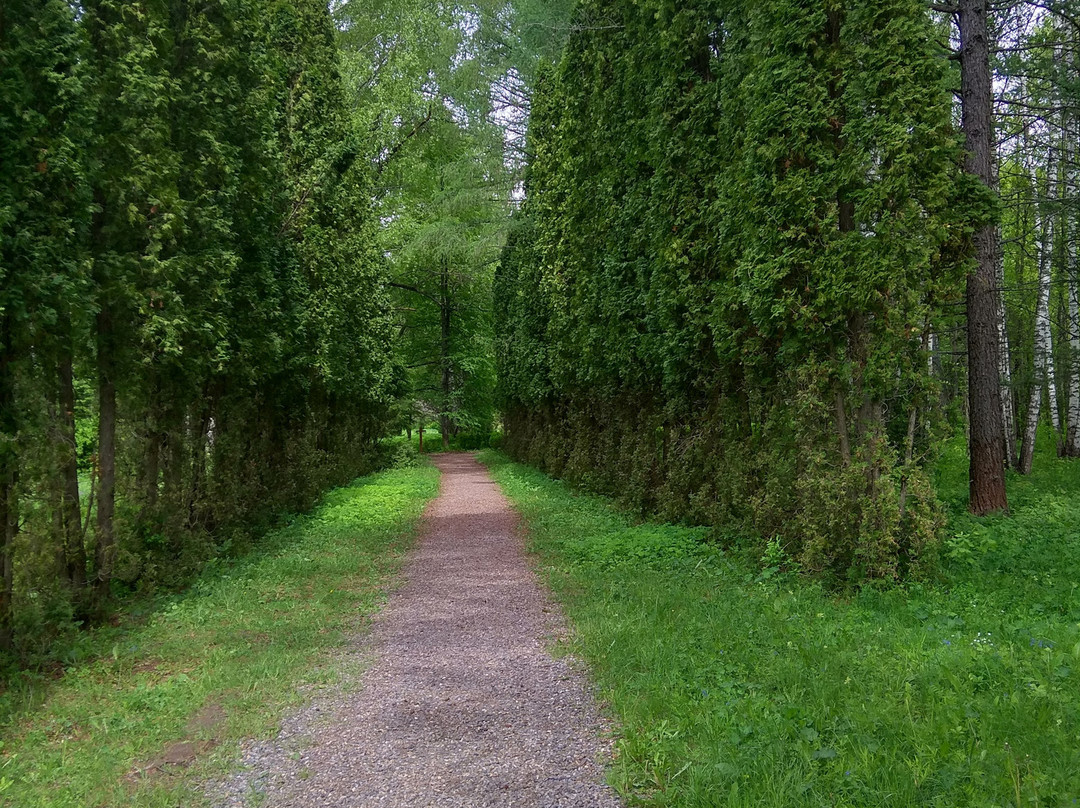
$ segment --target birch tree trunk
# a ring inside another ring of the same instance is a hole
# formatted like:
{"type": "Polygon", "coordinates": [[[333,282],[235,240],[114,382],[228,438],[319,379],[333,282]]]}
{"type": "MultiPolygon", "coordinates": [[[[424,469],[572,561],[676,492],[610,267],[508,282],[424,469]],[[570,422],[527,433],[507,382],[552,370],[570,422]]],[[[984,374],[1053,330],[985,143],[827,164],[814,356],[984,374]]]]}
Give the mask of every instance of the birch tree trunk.
{"type": "Polygon", "coordinates": [[[1011,368],[1010,349],[1005,316],[1006,311],[1003,291],[1005,286],[1004,277],[1004,253],[999,249],[996,264],[996,271],[998,316],[997,318],[999,345],[999,370],[1004,443],[1006,463],[1012,468],[1016,468],[1018,464],[1017,445],[1017,435],[1011,368]]]}
{"type": "MultiPolygon", "coordinates": [[[[1068,115],[1063,125],[1064,137],[1066,141],[1063,197],[1066,204],[1063,217],[1067,289],[1067,330],[1069,346],[1069,371],[1068,404],[1066,420],[1066,432],[1062,455],[1073,458],[1080,457],[1080,291],[1078,287],[1078,241],[1080,237],[1075,206],[1078,191],[1080,187],[1080,170],[1077,165],[1080,154],[1078,143],[1080,136],[1080,118],[1073,113],[1068,115]]],[[[1075,54],[1071,61],[1076,66],[1075,54]]]]}
{"type": "Polygon", "coordinates": [[[1053,262],[1055,238],[1059,220],[1057,206],[1058,166],[1060,161],[1054,157],[1057,150],[1051,149],[1048,167],[1048,181],[1047,200],[1049,209],[1044,219],[1043,259],[1046,263],[1045,278],[1047,301],[1045,315],[1039,326],[1043,331],[1042,371],[1046,386],[1051,419],[1058,455],[1063,454],[1064,448],[1062,440],[1062,419],[1057,395],[1056,374],[1053,346],[1052,323],[1049,308],[1049,300],[1053,277],[1053,262]]]}
{"type": "Polygon", "coordinates": [[[1080,235],[1074,218],[1070,215],[1065,218],[1068,229],[1066,243],[1067,257],[1068,311],[1067,321],[1069,344],[1069,373],[1068,406],[1066,422],[1066,434],[1063,455],[1072,458],[1080,457],[1080,323],[1080,295],[1078,295],[1077,270],[1077,239],[1080,235]]]}
{"type": "MultiPolygon", "coordinates": [[[[1052,244],[1052,216],[1042,215],[1036,219],[1041,232],[1039,256],[1037,301],[1034,328],[1033,382],[1030,393],[1018,471],[1024,474],[1030,474],[1044,385],[1053,383],[1046,373],[1050,363],[1047,358],[1050,334],[1049,311],[1050,283],[1050,248],[1052,244]]],[[[1053,411],[1053,401],[1051,397],[1051,410],[1053,411]]]]}

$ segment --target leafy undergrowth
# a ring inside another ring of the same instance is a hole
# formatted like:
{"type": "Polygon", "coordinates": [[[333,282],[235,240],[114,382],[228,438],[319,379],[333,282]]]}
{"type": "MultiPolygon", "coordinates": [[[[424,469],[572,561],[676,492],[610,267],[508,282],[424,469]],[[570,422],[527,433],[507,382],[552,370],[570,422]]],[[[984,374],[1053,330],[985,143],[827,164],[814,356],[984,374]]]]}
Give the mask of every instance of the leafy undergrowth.
{"type": "MultiPolygon", "coordinates": [[[[549,579],[577,630],[576,650],[589,662],[598,687],[620,724],[612,782],[637,806],[1073,806],[1080,795],[1080,603],[1076,589],[1080,543],[1080,479],[1075,466],[1043,455],[1031,480],[1012,480],[1014,516],[979,520],[953,514],[954,537],[943,548],[941,580],[885,590],[867,589],[841,598],[784,570],[783,552],[774,545],[760,565],[747,563],[708,543],[703,530],[635,523],[601,498],[578,494],[542,474],[491,451],[483,457],[524,517],[549,579]]],[[[967,473],[948,452],[942,465],[943,487],[956,486],[953,475],[967,473]]]]}
{"type": "Polygon", "coordinates": [[[43,693],[20,689],[6,693],[0,703],[0,804],[30,808],[40,806],[172,806],[200,804],[197,784],[233,764],[237,739],[272,735],[284,710],[302,697],[303,685],[333,682],[335,666],[321,665],[350,632],[358,630],[382,602],[386,577],[397,568],[425,503],[438,492],[438,471],[429,467],[413,467],[370,476],[328,494],[319,508],[266,538],[263,552],[242,561],[209,569],[192,588],[121,639],[112,636],[97,661],[71,669],[43,693]]]}
{"type": "MultiPolygon", "coordinates": [[[[502,438],[502,434],[497,432],[485,433],[462,433],[450,439],[448,450],[443,448],[441,433],[438,429],[428,428],[424,430],[423,447],[423,454],[435,454],[445,452],[468,452],[500,446],[502,438]]],[[[420,455],[420,432],[415,430],[408,437],[404,432],[386,441],[400,452],[407,452],[413,456],[420,455]]]]}

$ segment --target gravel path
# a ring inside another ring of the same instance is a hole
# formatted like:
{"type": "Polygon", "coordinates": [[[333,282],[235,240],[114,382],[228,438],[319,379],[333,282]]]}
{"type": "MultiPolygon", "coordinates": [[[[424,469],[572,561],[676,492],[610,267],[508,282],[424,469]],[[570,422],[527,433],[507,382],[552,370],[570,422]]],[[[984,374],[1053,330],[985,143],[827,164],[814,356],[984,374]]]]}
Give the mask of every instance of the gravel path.
{"type": "Polygon", "coordinates": [[[360,678],[358,690],[319,700],[285,722],[278,740],[249,746],[244,753],[245,771],[215,789],[217,805],[238,806],[256,802],[268,808],[303,807],[483,808],[487,806],[535,808],[617,808],[619,801],[603,780],[601,760],[611,755],[595,705],[578,668],[568,659],[552,659],[544,645],[562,630],[561,618],[542,590],[525,557],[515,514],[484,468],[468,454],[439,455],[435,462],[443,473],[441,494],[427,509],[422,536],[405,571],[406,581],[376,620],[366,651],[374,660],[360,678]]]}

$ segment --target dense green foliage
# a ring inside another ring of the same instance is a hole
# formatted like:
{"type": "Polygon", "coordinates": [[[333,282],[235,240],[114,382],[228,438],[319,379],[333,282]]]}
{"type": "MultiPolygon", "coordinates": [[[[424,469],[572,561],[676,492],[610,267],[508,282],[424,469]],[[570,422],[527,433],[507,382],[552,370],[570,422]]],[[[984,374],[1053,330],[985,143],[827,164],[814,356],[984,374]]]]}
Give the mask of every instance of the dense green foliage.
{"type": "Polygon", "coordinates": [[[409,397],[403,410],[405,425],[436,420],[440,425],[444,447],[458,434],[489,436],[495,419],[494,404],[495,373],[493,361],[491,291],[494,268],[509,219],[508,194],[501,149],[491,149],[492,136],[502,134],[497,128],[485,137],[450,120],[430,121],[426,132],[396,164],[388,179],[402,190],[395,196],[396,214],[382,232],[390,256],[402,333],[397,347],[407,373],[409,397]]]}
{"type": "MultiPolygon", "coordinates": [[[[1000,164],[1001,192],[1005,207],[1002,223],[1003,247],[1002,285],[1004,326],[1006,405],[1015,410],[1016,438],[1023,442],[1040,420],[1053,429],[1061,452],[1067,456],[1080,457],[1080,332],[1077,263],[1080,214],[1080,77],[1075,68],[1080,50],[1080,31],[1065,17],[1038,13],[1020,6],[1005,16],[997,73],[1017,77],[1002,94],[1002,113],[997,122],[1003,147],[1000,164]],[[1040,292],[1045,308],[1040,315],[1040,292]]],[[[1011,453],[1010,464],[1022,472],[1027,468],[1022,449],[1011,453]]]]}
{"type": "Polygon", "coordinates": [[[497,276],[496,310],[502,314],[497,350],[510,451],[553,472],[676,518],[749,526],[764,536],[778,536],[806,568],[863,578],[897,576],[936,538],[942,515],[920,460],[934,441],[936,386],[928,371],[927,341],[957,297],[971,228],[992,206],[960,176],[958,141],[950,120],[949,75],[924,5],[914,0],[814,4],[590,1],[579,5],[573,34],[557,70],[541,79],[533,102],[527,200],[497,276]]]}
{"type": "Polygon", "coordinates": [[[966,452],[954,441],[943,456],[938,482],[953,514],[938,582],[899,588],[865,588],[848,599],[837,599],[795,575],[796,565],[779,544],[771,544],[759,562],[750,552],[723,551],[699,529],[635,522],[599,498],[574,494],[562,484],[494,454],[487,457],[497,479],[526,518],[533,545],[577,632],[571,648],[588,660],[602,694],[620,723],[612,781],[637,806],[847,806],[1070,805],[1080,797],[1080,708],[1075,697],[1080,667],[1080,544],[1080,469],[1053,457],[1053,446],[1043,446],[1032,478],[1009,477],[1015,516],[977,519],[966,516],[966,452]]]}
{"type": "Polygon", "coordinates": [[[26,678],[0,700],[5,755],[0,774],[0,804],[29,808],[113,805],[169,806],[200,804],[200,783],[209,774],[234,762],[237,740],[274,731],[282,713],[299,698],[301,684],[329,684],[340,673],[323,665],[325,653],[356,632],[383,601],[381,587],[398,565],[425,503],[437,493],[437,471],[426,466],[382,473],[330,493],[312,514],[268,535],[258,554],[238,561],[212,564],[185,595],[166,598],[133,625],[101,629],[85,636],[85,653],[97,658],[57,683],[26,678]],[[180,763],[167,764],[169,748],[180,763]]]}
{"type": "Polygon", "coordinates": [[[516,37],[517,26],[529,24],[528,3],[509,3],[505,0],[436,4],[415,0],[342,3],[337,9],[348,86],[352,89],[351,108],[359,131],[370,132],[378,147],[375,195],[381,221],[380,244],[389,259],[390,283],[397,328],[396,353],[404,369],[395,423],[410,430],[420,423],[439,423],[444,448],[460,439],[486,441],[495,420],[491,289],[494,267],[507,230],[516,161],[507,158],[506,127],[523,124],[522,115],[506,111],[505,100],[526,93],[519,65],[529,62],[545,37],[531,36],[526,47],[516,37]]]}
{"type": "Polygon", "coordinates": [[[0,588],[0,642],[27,658],[49,647],[53,632],[100,614],[118,592],[182,580],[277,510],[307,508],[327,485],[345,482],[375,462],[374,440],[383,432],[397,382],[391,350],[392,316],[373,203],[375,146],[356,135],[340,75],[336,30],[325,2],[224,0],[198,5],[179,0],[83,2],[78,6],[54,0],[0,5],[0,260],[3,264],[0,381],[4,586],[0,588]]]}

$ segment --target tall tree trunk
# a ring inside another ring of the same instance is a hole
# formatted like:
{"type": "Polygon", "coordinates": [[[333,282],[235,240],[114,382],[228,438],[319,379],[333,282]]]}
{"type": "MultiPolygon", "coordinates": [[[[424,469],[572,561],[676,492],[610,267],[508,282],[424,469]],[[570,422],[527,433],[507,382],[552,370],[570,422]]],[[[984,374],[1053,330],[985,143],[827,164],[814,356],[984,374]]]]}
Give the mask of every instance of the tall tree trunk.
{"type": "Polygon", "coordinates": [[[162,411],[160,382],[155,376],[151,386],[145,418],[145,445],[141,465],[139,469],[137,488],[141,494],[141,502],[138,520],[140,524],[145,525],[154,517],[157,506],[160,489],[161,453],[164,442],[161,426],[162,422],[162,411]]]}
{"type": "MultiPolygon", "coordinates": [[[[1063,239],[1066,255],[1067,293],[1067,328],[1069,347],[1069,373],[1068,406],[1063,454],[1071,458],[1080,457],[1080,291],[1078,279],[1078,255],[1080,235],[1076,205],[1080,189],[1080,167],[1076,164],[1080,157],[1080,115],[1066,113],[1063,128],[1065,140],[1064,197],[1066,204],[1062,219],[1064,228],[1063,239]]],[[[1077,61],[1075,51],[1069,62],[1075,72],[1077,61]]]]}
{"type": "MultiPolygon", "coordinates": [[[[208,388],[204,394],[202,407],[197,419],[192,417],[193,432],[192,468],[188,507],[188,528],[200,526],[207,527],[210,521],[207,507],[206,492],[207,464],[215,396],[208,388]]],[[[328,429],[323,431],[323,435],[329,433],[328,429]]]]}
{"type": "Polygon", "coordinates": [[[1077,247],[1076,240],[1080,237],[1075,222],[1068,215],[1066,221],[1069,227],[1069,234],[1065,241],[1067,253],[1068,292],[1067,315],[1069,350],[1069,373],[1068,406],[1066,421],[1066,433],[1063,455],[1072,458],[1080,457],[1080,296],[1077,279],[1077,247]]]}
{"type": "Polygon", "coordinates": [[[172,534],[179,523],[185,502],[185,493],[183,489],[185,462],[185,434],[187,430],[187,418],[183,408],[174,402],[169,408],[165,417],[163,432],[165,436],[164,447],[162,496],[165,520],[172,534]]]}
{"type": "Polygon", "coordinates": [[[113,323],[108,302],[104,300],[97,316],[97,338],[99,390],[98,459],[98,500],[95,539],[95,595],[99,608],[108,597],[112,573],[115,540],[114,529],[116,465],[116,433],[117,405],[113,323]]]}
{"type": "Polygon", "coordinates": [[[16,410],[14,369],[15,351],[12,345],[13,327],[13,315],[6,312],[0,317],[0,649],[9,650],[13,647],[13,596],[14,544],[19,528],[19,502],[18,491],[19,459],[17,445],[18,416],[16,410]]]}
{"type": "Polygon", "coordinates": [[[451,401],[452,387],[451,360],[450,352],[451,342],[451,303],[449,295],[449,267],[444,265],[440,281],[440,311],[441,335],[440,346],[442,405],[440,415],[440,426],[444,451],[449,449],[450,418],[448,412],[451,401]]]}
{"type": "Polygon", "coordinates": [[[77,605],[85,605],[87,558],[84,543],[78,473],[75,408],[76,404],[74,386],[72,348],[69,335],[63,335],[57,364],[58,378],[58,447],[60,455],[59,470],[61,481],[61,538],[67,578],[77,605]]]}
{"type": "MultiPolygon", "coordinates": [[[[1010,468],[1018,468],[1018,454],[1015,400],[1012,380],[1010,347],[1007,327],[1006,310],[1004,295],[1005,288],[1004,251],[999,245],[995,257],[995,298],[998,314],[997,322],[999,353],[999,378],[1002,413],[1005,464],[1010,468]]],[[[995,192],[1000,193],[1000,163],[995,158],[993,185],[995,192]]]]}
{"type": "MultiPolygon", "coordinates": [[[[1048,297],[1045,319],[1039,324],[1043,331],[1043,372],[1048,394],[1048,401],[1058,456],[1064,454],[1064,446],[1062,428],[1063,419],[1057,392],[1057,383],[1053,344],[1053,331],[1048,297]]],[[[1048,290],[1052,287],[1053,273],[1053,259],[1058,232],[1057,192],[1058,186],[1058,172],[1060,150],[1051,149],[1048,164],[1048,184],[1047,199],[1049,209],[1044,220],[1044,233],[1043,248],[1046,258],[1046,282],[1048,290]]]]}
{"type": "Polygon", "coordinates": [[[1029,400],[1024,436],[1021,450],[1019,471],[1024,474],[1030,474],[1044,387],[1048,389],[1050,410],[1053,418],[1055,394],[1051,372],[1049,303],[1051,282],[1052,215],[1044,215],[1039,219],[1042,230],[1039,256],[1038,287],[1034,329],[1034,348],[1033,361],[1034,377],[1029,400]]]}
{"type": "MultiPolygon", "coordinates": [[[[967,313],[969,408],[970,429],[969,510],[978,516],[1008,508],[1004,472],[1004,430],[1000,390],[999,321],[996,281],[996,266],[999,243],[998,226],[991,224],[980,228],[974,235],[976,266],[967,281],[966,305],[967,313]]],[[[994,145],[989,37],[987,24],[988,0],[958,0],[961,75],[962,127],[966,137],[965,170],[979,179],[989,188],[993,187],[994,145]]]]}
{"type": "Polygon", "coordinates": [[[1005,315],[1006,311],[1003,295],[1004,284],[1004,252],[998,249],[995,265],[997,291],[996,295],[999,316],[997,321],[999,346],[999,372],[1003,427],[1004,450],[1006,461],[1009,467],[1016,468],[1018,464],[1014,397],[1011,370],[1010,348],[1005,315]]]}

